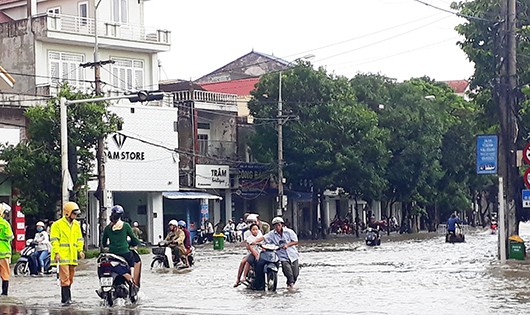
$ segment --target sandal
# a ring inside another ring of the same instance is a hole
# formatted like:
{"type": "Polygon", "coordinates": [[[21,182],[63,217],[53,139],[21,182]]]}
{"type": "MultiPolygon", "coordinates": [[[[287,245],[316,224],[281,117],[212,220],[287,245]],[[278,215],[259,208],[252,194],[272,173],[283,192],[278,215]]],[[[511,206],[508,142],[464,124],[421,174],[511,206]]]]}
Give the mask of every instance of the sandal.
{"type": "Polygon", "coordinates": [[[241,281],[239,281],[235,283],[233,287],[238,287],[241,283],[241,281]]]}

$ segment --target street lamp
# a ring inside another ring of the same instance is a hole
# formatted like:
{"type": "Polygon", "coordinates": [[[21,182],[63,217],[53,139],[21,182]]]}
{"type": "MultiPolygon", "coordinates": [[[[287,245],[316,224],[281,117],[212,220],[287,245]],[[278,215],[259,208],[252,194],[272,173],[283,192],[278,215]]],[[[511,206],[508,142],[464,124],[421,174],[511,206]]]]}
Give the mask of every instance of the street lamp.
{"type": "MultiPolygon", "coordinates": [[[[278,102],[278,115],[277,113],[278,124],[277,129],[278,127],[278,195],[277,199],[278,205],[276,215],[281,216],[287,204],[287,201],[284,195],[284,190],[283,183],[284,185],[283,168],[283,125],[289,117],[284,117],[283,114],[282,89],[282,72],[280,69],[279,74],[279,79],[278,102]]],[[[316,57],[312,54],[310,54],[299,58],[295,59],[295,61],[303,60],[307,60],[316,57]]]]}

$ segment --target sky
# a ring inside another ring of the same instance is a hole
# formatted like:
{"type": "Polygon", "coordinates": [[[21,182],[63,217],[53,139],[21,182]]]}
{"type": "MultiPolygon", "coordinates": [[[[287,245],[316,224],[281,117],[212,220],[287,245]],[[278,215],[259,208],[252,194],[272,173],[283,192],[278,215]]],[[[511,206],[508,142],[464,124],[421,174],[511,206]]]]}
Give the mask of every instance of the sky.
{"type": "MultiPolygon", "coordinates": [[[[172,30],[172,44],[170,52],[158,54],[162,69],[161,80],[174,79],[195,80],[252,51],[269,54],[290,61],[309,55],[315,55],[309,61],[316,67],[324,67],[328,72],[352,78],[358,73],[378,73],[401,81],[426,75],[438,81],[468,79],[473,73],[473,65],[456,44],[461,38],[454,29],[456,25],[467,21],[457,16],[411,0],[274,0],[264,1],[242,0],[149,0],[145,5],[145,26],[172,30]]],[[[421,0],[449,11],[452,0],[421,0]]]]}

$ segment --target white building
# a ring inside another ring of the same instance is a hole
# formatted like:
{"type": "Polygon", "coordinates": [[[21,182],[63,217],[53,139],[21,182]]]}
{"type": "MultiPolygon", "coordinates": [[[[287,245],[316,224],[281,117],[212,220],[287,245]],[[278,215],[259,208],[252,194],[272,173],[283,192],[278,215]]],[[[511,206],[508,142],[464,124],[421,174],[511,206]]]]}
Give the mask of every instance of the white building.
{"type": "MultiPolygon", "coordinates": [[[[80,91],[93,92],[95,87],[95,69],[87,65],[95,60],[96,42],[98,60],[102,62],[100,76],[102,91],[106,94],[118,95],[128,92],[158,89],[158,53],[169,51],[171,44],[169,31],[145,27],[144,22],[144,0],[0,0],[0,64],[18,83],[9,91],[20,98],[25,94],[23,102],[10,97],[11,107],[31,106],[27,94],[33,95],[35,101],[41,103],[48,97],[56,95],[59,86],[66,82],[80,91]]],[[[164,233],[162,191],[175,191],[179,189],[176,122],[176,109],[136,105],[132,106],[123,99],[113,110],[125,120],[122,132],[107,139],[108,149],[106,175],[109,200],[122,203],[132,220],[137,220],[145,231],[147,240],[151,241],[164,233]]],[[[97,244],[97,205],[92,195],[88,219],[91,224],[91,244],[97,244]]],[[[2,112],[0,116],[4,120],[12,119],[2,112]]],[[[23,118],[21,110],[18,114],[23,118]]]]}

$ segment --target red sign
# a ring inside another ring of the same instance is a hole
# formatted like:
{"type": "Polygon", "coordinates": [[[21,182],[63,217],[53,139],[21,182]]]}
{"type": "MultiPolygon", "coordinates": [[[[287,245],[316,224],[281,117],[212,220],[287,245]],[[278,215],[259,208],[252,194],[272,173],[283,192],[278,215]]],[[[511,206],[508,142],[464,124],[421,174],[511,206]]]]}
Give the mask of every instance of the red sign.
{"type": "Polygon", "coordinates": [[[17,203],[12,207],[13,211],[13,231],[15,239],[14,242],[16,251],[19,252],[25,247],[25,217],[22,211],[21,206],[17,203]]]}
{"type": "Polygon", "coordinates": [[[526,164],[530,164],[530,143],[528,143],[525,147],[523,151],[523,158],[526,163],[526,164]]]}
{"type": "Polygon", "coordinates": [[[530,166],[525,172],[523,176],[524,181],[525,185],[529,190],[530,188],[530,166]]]}

